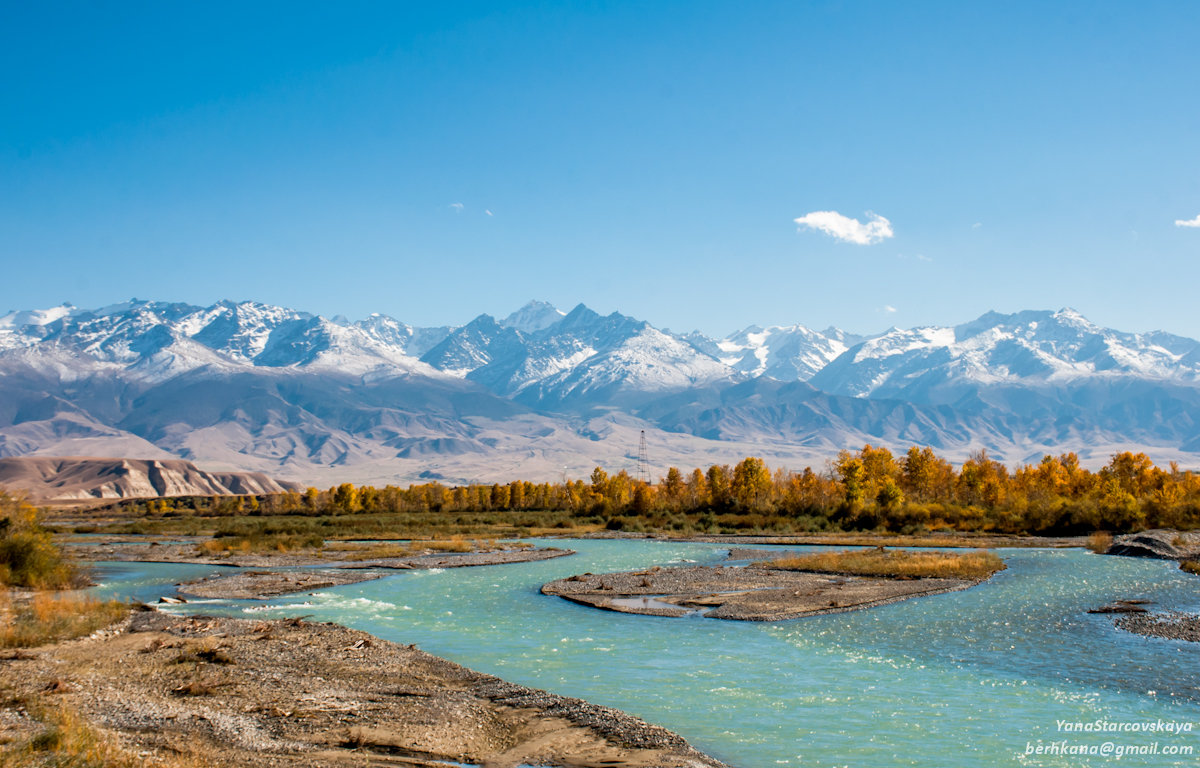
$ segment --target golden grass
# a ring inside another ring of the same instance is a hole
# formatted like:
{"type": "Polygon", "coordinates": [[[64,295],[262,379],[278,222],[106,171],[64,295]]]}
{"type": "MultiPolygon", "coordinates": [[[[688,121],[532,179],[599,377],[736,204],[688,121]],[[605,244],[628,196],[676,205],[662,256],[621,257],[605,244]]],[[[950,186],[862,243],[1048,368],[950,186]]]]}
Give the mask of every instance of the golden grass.
{"type": "Polygon", "coordinates": [[[146,764],[145,760],[123,748],[89,724],[76,713],[64,707],[35,706],[36,718],[44,727],[39,733],[0,752],[0,766],[7,768],[42,766],[77,766],[89,768],[136,768],[146,764]]]}
{"type": "Polygon", "coordinates": [[[129,605],[115,601],[102,602],[69,594],[35,593],[30,600],[14,601],[6,591],[0,594],[0,648],[32,647],[88,635],[123,618],[129,612],[129,605]]]}
{"type": "Polygon", "coordinates": [[[1185,560],[1180,562],[1180,569],[1190,574],[1196,575],[1200,575],[1200,560],[1185,560]]]}
{"type": "Polygon", "coordinates": [[[1093,553],[1102,554],[1106,553],[1113,542],[1113,538],[1111,534],[1103,531],[1097,531],[1089,535],[1085,546],[1093,553]]]}
{"type": "Polygon", "coordinates": [[[409,546],[410,552],[419,552],[426,551],[441,552],[464,553],[474,551],[476,545],[459,537],[455,537],[449,540],[423,540],[410,542],[409,546]]]}
{"type": "Polygon", "coordinates": [[[930,552],[914,552],[879,548],[872,550],[804,554],[796,557],[755,563],[755,567],[825,573],[913,579],[928,578],[983,579],[1005,568],[1003,561],[994,553],[981,550],[964,553],[930,552]]]}
{"type": "Polygon", "coordinates": [[[0,747],[0,768],[140,768],[151,765],[167,768],[196,768],[208,764],[197,757],[169,753],[149,756],[144,753],[137,753],[121,745],[114,736],[92,725],[76,712],[60,703],[48,704],[45,696],[22,698],[27,715],[42,728],[34,735],[0,747]]]}
{"type": "Polygon", "coordinates": [[[299,550],[321,549],[324,544],[323,538],[316,534],[267,534],[263,535],[252,534],[243,536],[220,536],[200,542],[197,546],[201,554],[211,555],[235,553],[244,553],[287,552],[299,550]]]}
{"type": "Polygon", "coordinates": [[[409,543],[356,544],[342,543],[328,544],[323,551],[327,553],[335,554],[341,559],[352,561],[356,561],[408,557],[413,555],[413,551],[409,543]]]}

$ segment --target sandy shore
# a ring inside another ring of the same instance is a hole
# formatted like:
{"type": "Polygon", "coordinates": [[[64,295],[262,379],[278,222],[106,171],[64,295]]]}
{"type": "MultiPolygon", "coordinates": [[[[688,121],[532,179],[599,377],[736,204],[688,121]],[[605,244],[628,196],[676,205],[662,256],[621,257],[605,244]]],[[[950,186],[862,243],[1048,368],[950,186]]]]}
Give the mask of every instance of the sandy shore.
{"type": "Polygon", "coordinates": [[[903,580],[883,578],[846,576],[752,568],[688,566],[596,575],[585,574],[551,582],[542,587],[542,592],[601,609],[648,615],[682,617],[699,613],[710,618],[757,621],[775,621],[868,608],[917,597],[966,589],[978,581],[938,578],[903,580]]]}
{"type": "Polygon", "coordinates": [[[126,747],[148,759],[177,753],[200,764],[251,766],[443,766],[446,760],[499,767],[523,764],[573,766],[722,766],[693,749],[678,735],[613,709],[509,683],[416,650],[333,624],[176,616],[148,611],[136,612],[119,627],[86,639],[9,655],[0,666],[16,697],[53,694],[55,699],[116,736],[126,747]]]}

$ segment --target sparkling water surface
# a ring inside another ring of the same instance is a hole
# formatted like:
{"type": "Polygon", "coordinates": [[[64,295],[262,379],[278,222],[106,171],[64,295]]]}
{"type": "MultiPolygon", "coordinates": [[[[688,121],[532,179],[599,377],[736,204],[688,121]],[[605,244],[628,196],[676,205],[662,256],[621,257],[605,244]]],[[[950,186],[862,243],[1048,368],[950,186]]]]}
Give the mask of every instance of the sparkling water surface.
{"type": "MultiPolygon", "coordinates": [[[[679,732],[698,748],[735,766],[1096,766],[1107,765],[1200,766],[1200,645],[1138,637],[1115,629],[1110,616],[1085,613],[1114,599],[1144,598],[1170,609],[1200,611],[1200,579],[1182,574],[1172,562],[1096,556],[1080,550],[998,550],[1009,568],[978,587],[855,612],[770,623],[637,616],[597,610],[538,593],[542,583],[572,574],[723,560],[727,546],[635,540],[556,542],[579,552],[574,556],[532,563],[392,573],[379,580],[267,601],[196,601],[167,610],[261,617],[303,616],[346,624],[513,681],[619,708],[679,732]],[[1059,722],[1099,722],[1110,724],[1187,723],[1192,730],[1180,734],[1136,731],[1076,732],[1060,731],[1059,722]],[[1108,755],[1031,754],[1031,748],[1062,743],[1112,751],[1108,755]],[[1157,753],[1115,755],[1120,750],[1155,748],[1157,753]]],[[[173,583],[235,569],[173,564],[97,563],[98,594],[150,600],[174,592],[173,583]]]]}

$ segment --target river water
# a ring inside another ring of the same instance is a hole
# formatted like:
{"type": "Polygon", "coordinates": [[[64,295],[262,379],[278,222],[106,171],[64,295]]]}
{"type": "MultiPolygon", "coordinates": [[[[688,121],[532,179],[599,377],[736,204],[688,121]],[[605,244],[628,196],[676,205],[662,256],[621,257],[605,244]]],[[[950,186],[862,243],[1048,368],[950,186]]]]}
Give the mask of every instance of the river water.
{"type": "MultiPolygon", "coordinates": [[[[401,571],[376,581],[268,601],[202,601],[169,610],[272,618],[299,615],[355,627],[523,684],[623,709],[681,734],[701,750],[741,768],[780,766],[1200,766],[1200,644],[1148,639],[1117,631],[1108,616],[1085,613],[1114,599],[1145,598],[1172,609],[1200,611],[1200,581],[1167,562],[1091,555],[1081,550],[999,550],[1009,569],[973,589],[848,613],[772,623],[650,617],[600,611],[538,593],[542,583],[577,573],[625,570],[684,562],[716,563],[728,550],[718,545],[643,541],[579,541],[555,543],[579,551],[575,556],[533,563],[427,571],[401,571]],[[1111,750],[1110,755],[1037,754],[1037,747],[1060,749],[1064,742],[1071,749],[1111,750]],[[1182,734],[1127,729],[1161,726],[1188,723],[1182,734]],[[1107,731],[1067,731],[1066,723],[1097,723],[1107,731]]],[[[151,600],[174,592],[173,583],[215,571],[210,566],[98,563],[99,594],[151,600]]]]}

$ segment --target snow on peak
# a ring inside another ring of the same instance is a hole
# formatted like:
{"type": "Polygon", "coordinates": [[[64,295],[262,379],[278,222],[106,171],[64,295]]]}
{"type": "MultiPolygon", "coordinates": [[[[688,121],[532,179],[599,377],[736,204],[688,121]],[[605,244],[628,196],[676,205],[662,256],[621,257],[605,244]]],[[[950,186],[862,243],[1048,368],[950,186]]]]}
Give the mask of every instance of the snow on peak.
{"type": "Polygon", "coordinates": [[[566,316],[566,313],[558,309],[548,302],[537,300],[533,300],[500,321],[499,325],[526,333],[532,333],[546,329],[566,316]]]}
{"type": "Polygon", "coordinates": [[[973,321],[954,327],[930,327],[891,331],[860,344],[815,376],[811,383],[826,391],[857,396],[901,397],[936,403],[934,392],[945,388],[949,401],[954,386],[970,383],[1035,385],[1040,382],[1060,382],[1086,377],[1125,376],[1148,379],[1196,382],[1200,379],[1200,343],[1164,334],[1131,334],[1098,327],[1073,310],[1065,309],[1057,312],[1027,311],[1008,315],[990,312],[973,321]]]}
{"type": "Polygon", "coordinates": [[[755,377],[766,375],[781,380],[807,380],[847,349],[846,334],[833,327],[823,332],[815,331],[799,324],[788,326],[771,326],[766,328],[752,325],[717,342],[718,360],[742,373],[755,377]]]}
{"type": "Polygon", "coordinates": [[[67,302],[59,306],[40,310],[11,311],[0,317],[0,329],[11,330],[16,330],[26,326],[45,326],[69,316],[76,308],[67,302]]]}

